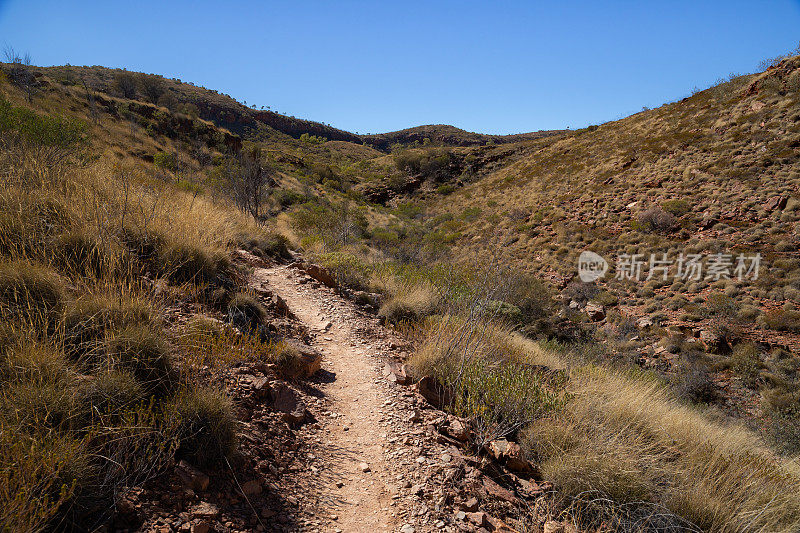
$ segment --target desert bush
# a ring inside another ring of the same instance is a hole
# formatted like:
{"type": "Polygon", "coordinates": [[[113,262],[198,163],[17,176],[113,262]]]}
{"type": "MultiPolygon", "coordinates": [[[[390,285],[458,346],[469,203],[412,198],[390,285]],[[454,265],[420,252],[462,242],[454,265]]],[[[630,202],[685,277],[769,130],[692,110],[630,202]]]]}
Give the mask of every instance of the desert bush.
{"type": "Polygon", "coordinates": [[[449,397],[446,407],[456,414],[470,419],[477,432],[480,445],[502,436],[508,435],[558,407],[561,401],[560,396],[541,375],[541,368],[533,366],[534,362],[512,337],[508,329],[481,318],[465,319],[447,315],[443,317],[430,319],[424,325],[421,333],[422,345],[409,362],[415,377],[432,376],[443,388],[449,397]]]}
{"type": "Polygon", "coordinates": [[[691,210],[691,206],[687,200],[681,199],[674,199],[665,201],[661,204],[662,208],[667,212],[677,217],[679,217],[687,213],[691,210]]]}
{"type": "Polygon", "coordinates": [[[259,257],[265,258],[267,257],[279,260],[291,258],[288,247],[289,243],[288,239],[279,233],[271,232],[267,232],[262,235],[255,236],[251,235],[247,236],[243,235],[239,237],[238,244],[244,249],[259,257]]]}
{"type": "Polygon", "coordinates": [[[674,215],[658,206],[654,206],[639,214],[637,218],[640,225],[645,231],[661,233],[669,233],[678,228],[678,221],[674,215]]]}
{"type": "Polygon", "coordinates": [[[719,397],[719,392],[708,369],[697,363],[688,363],[678,367],[672,379],[673,387],[679,398],[692,403],[714,403],[719,397]]]}
{"type": "Polygon", "coordinates": [[[80,479],[88,478],[92,471],[89,454],[82,442],[71,437],[52,435],[47,438],[40,438],[17,432],[15,428],[0,420],[0,500],[3,504],[0,508],[0,528],[5,531],[33,533],[45,530],[55,522],[74,494],[80,479]]]}
{"type": "Polygon", "coordinates": [[[780,309],[767,311],[763,316],[764,325],[769,329],[772,329],[778,331],[786,331],[796,333],[800,332],[800,311],[792,310],[781,310],[780,309]]]}
{"type": "Polygon", "coordinates": [[[179,444],[178,455],[201,467],[216,466],[234,453],[236,444],[236,422],[232,412],[232,406],[228,398],[211,388],[200,388],[198,389],[183,389],[178,392],[169,404],[168,411],[174,417],[179,444]]]}
{"type": "Polygon", "coordinates": [[[365,290],[369,289],[371,266],[355,253],[352,253],[347,250],[341,250],[339,251],[319,254],[316,258],[322,266],[332,274],[338,285],[354,290],[365,290]]]}
{"type": "Polygon", "coordinates": [[[164,152],[157,152],[153,157],[153,161],[155,166],[166,170],[173,171],[177,170],[177,160],[175,154],[164,152]]]}

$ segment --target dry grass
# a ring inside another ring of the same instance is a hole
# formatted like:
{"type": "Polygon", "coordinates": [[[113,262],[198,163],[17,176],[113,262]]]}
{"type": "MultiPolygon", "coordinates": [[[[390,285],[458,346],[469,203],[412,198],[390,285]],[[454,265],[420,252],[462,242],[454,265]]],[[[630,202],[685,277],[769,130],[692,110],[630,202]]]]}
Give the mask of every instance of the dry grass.
{"type": "Polygon", "coordinates": [[[533,456],[540,461],[543,475],[554,483],[564,496],[573,497],[594,493],[609,499],[612,506],[656,504],[707,531],[761,531],[784,532],[795,531],[800,524],[800,502],[794,490],[800,480],[800,471],[795,464],[782,460],[753,433],[741,426],[716,422],[699,412],[676,401],[662,384],[644,378],[621,374],[599,367],[585,367],[571,371],[568,390],[573,396],[564,409],[554,417],[531,426],[527,434],[527,442],[533,456]]]}

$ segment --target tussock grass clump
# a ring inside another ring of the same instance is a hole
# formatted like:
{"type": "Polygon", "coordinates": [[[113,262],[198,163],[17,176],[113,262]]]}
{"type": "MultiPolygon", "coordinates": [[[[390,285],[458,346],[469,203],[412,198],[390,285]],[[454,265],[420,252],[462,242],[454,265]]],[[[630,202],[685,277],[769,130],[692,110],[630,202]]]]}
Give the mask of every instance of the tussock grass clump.
{"type": "Polygon", "coordinates": [[[79,400],[90,407],[90,416],[104,419],[109,416],[116,418],[122,417],[126,411],[133,408],[146,399],[146,389],[133,373],[127,370],[107,370],[84,379],[78,390],[79,400]]]}
{"type": "Polygon", "coordinates": [[[244,292],[240,292],[235,295],[228,306],[228,318],[231,323],[243,331],[258,331],[261,326],[265,323],[267,315],[265,308],[254,295],[244,292]]]}
{"type": "Polygon", "coordinates": [[[405,321],[416,322],[435,312],[438,302],[437,296],[430,284],[414,280],[407,280],[392,277],[382,280],[381,289],[387,293],[388,297],[379,309],[378,315],[389,323],[398,324],[405,321]]]}
{"type": "Polygon", "coordinates": [[[178,454],[191,462],[200,466],[220,466],[220,462],[231,456],[235,450],[236,442],[236,422],[232,412],[232,406],[228,398],[216,390],[208,388],[183,389],[178,392],[170,403],[169,410],[176,420],[176,429],[180,444],[178,454]]]}
{"type": "Polygon", "coordinates": [[[171,243],[158,252],[156,269],[159,274],[165,276],[173,283],[185,283],[206,284],[210,283],[225,284],[232,284],[228,279],[231,274],[232,266],[228,257],[220,253],[211,253],[201,248],[184,243],[171,243]]]}
{"type": "Polygon", "coordinates": [[[268,232],[263,235],[240,235],[237,240],[237,244],[246,250],[261,258],[270,258],[278,260],[283,260],[292,258],[289,252],[289,240],[284,236],[275,232],[268,232]]]}
{"type": "Polygon", "coordinates": [[[123,329],[129,326],[142,325],[156,326],[155,311],[152,301],[131,293],[120,298],[103,291],[93,294],[88,294],[70,303],[65,311],[64,322],[65,344],[67,351],[73,358],[79,359],[89,356],[88,363],[97,358],[107,331],[123,329]]]}
{"type": "Polygon", "coordinates": [[[71,231],[56,238],[53,245],[54,250],[53,259],[55,265],[62,271],[68,274],[98,278],[103,278],[119,269],[123,259],[121,247],[114,241],[107,240],[103,241],[94,236],[83,231],[71,231]]]}
{"type": "Polygon", "coordinates": [[[19,261],[0,263],[0,317],[4,320],[16,320],[41,325],[52,324],[62,310],[66,299],[65,289],[62,282],[54,272],[40,265],[19,261]]]}
{"type": "Polygon", "coordinates": [[[129,370],[136,376],[137,380],[151,391],[165,392],[175,383],[177,378],[169,347],[160,334],[147,326],[133,324],[113,334],[108,341],[108,354],[110,359],[111,367],[121,367],[129,370]]]}

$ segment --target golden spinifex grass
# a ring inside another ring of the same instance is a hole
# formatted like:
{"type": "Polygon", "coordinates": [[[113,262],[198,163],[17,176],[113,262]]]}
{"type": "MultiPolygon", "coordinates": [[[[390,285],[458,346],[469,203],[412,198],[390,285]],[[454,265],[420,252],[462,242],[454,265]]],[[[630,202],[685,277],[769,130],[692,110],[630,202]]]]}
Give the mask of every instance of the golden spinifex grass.
{"type": "MultiPolygon", "coordinates": [[[[161,472],[177,454],[199,464],[212,465],[235,450],[236,429],[230,403],[222,391],[204,386],[194,370],[196,354],[171,331],[164,310],[178,299],[225,308],[235,292],[237,273],[227,256],[231,246],[243,240],[261,239],[265,233],[251,218],[226,205],[177,189],[153,177],[146,166],[114,164],[85,157],[92,150],[84,128],[70,120],[26,111],[0,100],[0,350],[0,376],[5,384],[0,395],[0,530],[32,532],[55,527],[95,530],[110,517],[121,487],[136,485],[161,472]]],[[[233,341],[225,336],[209,349],[214,368],[248,356],[253,344],[241,340],[227,357],[220,343],[233,341]]]]}

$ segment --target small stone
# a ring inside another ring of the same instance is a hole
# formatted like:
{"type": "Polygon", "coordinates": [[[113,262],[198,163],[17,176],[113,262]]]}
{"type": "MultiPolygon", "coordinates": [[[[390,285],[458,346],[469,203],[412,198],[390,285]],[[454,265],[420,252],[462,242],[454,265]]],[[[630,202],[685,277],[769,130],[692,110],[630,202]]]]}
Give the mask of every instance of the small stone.
{"type": "Polygon", "coordinates": [[[251,480],[246,482],[242,486],[242,491],[245,496],[248,496],[260,494],[262,490],[261,484],[256,480],[251,480]]]}
{"type": "Polygon", "coordinates": [[[466,520],[466,513],[463,511],[459,511],[455,513],[455,516],[456,520],[462,521],[466,520]]]}
{"type": "Polygon", "coordinates": [[[371,469],[369,465],[367,463],[363,462],[359,464],[359,468],[362,472],[366,473],[371,471],[371,469]]]}
{"type": "Polygon", "coordinates": [[[487,514],[483,512],[472,512],[470,513],[466,513],[469,521],[476,525],[480,527],[488,527],[490,524],[487,514]]]}
{"type": "Polygon", "coordinates": [[[191,526],[191,533],[209,533],[211,530],[211,524],[207,520],[203,520],[191,526]]]}
{"type": "Polygon", "coordinates": [[[415,533],[415,528],[410,524],[405,524],[400,528],[400,532],[403,533],[415,533]]]}
{"type": "Polygon", "coordinates": [[[220,513],[219,508],[215,505],[208,502],[201,502],[195,506],[191,508],[190,513],[193,517],[198,518],[202,518],[213,519],[218,517],[220,513]]]}

